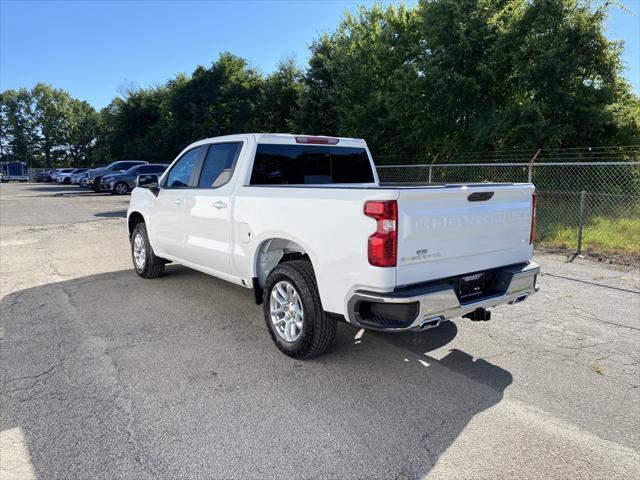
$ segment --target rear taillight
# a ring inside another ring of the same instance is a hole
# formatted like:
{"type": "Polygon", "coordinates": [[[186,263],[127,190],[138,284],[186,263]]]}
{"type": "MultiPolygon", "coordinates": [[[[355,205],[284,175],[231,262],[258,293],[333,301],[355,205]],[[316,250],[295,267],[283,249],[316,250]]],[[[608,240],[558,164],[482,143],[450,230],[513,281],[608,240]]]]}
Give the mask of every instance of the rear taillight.
{"type": "Polygon", "coordinates": [[[530,240],[530,244],[533,244],[534,239],[535,235],[536,221],[536,216],[537,196],[535,192],[532,195],[532,212],[531,221],[530,240]]]}
{"type": "Polygon", "coordinates": [[[397,232],[398,212],[396,199],[389,201],[370,201],[365,203],[364,214],[376,220],[377,224],[376,232],[369,237],[368,242],[368,260],[371,265],[381,267],[395,267],[397,262],[397,232]]]}

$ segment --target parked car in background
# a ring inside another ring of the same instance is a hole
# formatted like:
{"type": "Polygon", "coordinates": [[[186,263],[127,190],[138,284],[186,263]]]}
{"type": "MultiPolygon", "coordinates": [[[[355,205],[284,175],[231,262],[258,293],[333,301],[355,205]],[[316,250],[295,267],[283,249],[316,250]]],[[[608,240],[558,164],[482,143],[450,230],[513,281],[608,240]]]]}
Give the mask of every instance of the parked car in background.
{"type": "Polygon", "coordinates": [[[55,169],[51,169],[43,172],[38,172],[35,177],[35,181],[38,182],[49,182],[53,181],[51,176],[55,169]]]}
{"type": "Polygon", "coordinates": [[[57,178],[61,175],[64,175],[70,173],[76,169],[70,168],[59,168],[54,171],[51,175],[52,182],[57,182],[57,178]]]}
{"type": "Polygon", "coordinates": [[[100,181],[103,176],[114,173],[122,173],[135,166],[149,163],[145,161],[135,160],[123,160],[114,162],[107,166],[89,170],[89,173],[87,179],[87,185],[91,187],[94,191],[98,192],[100,187],[100,181]]]}
{"type": "Polygon", "coordinates": [[[254,290],[256,303],[262,303],[266,326],[277,347],[288,356],[304,358],[323,353],[335,336],[337,315],[359,328],[391,332],[431,329],[452,318],[463,316],[475,321],[489,320],[491,307],[522,302],[537,291],[538,265],[532,262],[536,198],[532,183],[422,184],[380,183],[366,143],[361,139],[264,134],[244,134],[207,139],[188,146],[162,176],[140,174],[128,208],[128,225],[134,269],[143,279],[161,276],[167,262],[172,261],[254,290]]]}
{"type": "Polygon", "coordinates": [[[25,162],[15,161],[8,162],[0,162],[0,181],[25,181],[29,179],[28,172],[28,167],[25,162]]]}
{"type": "Polygon", "coordinates": [[[84,171],[90,170],[87,168],[80,168],[76,169],[73,169],[72,171],[64,173],[59,174],[56,178],[56,182],[58,183],[65,184],[71,184],[71,177],[76,174],[86,172],[84,171]]]}
{"type": "Polygon", "coordinates": [[[86,169],[82,172],[76,173],[71,176],[71,184],[79,185],[82,178],[86,178],[88,174],[88,169],[86,169]]]}
{"type": "Polygon", "coordinates": [[[113,194],[123,195],[128,193],[135,188],[138,175],[147,174],[152,174],[160,176],[164,172],[168,166],[168,164],[148,164],[144,165],[137,165],[122,173],[112,174],[106,175],[101,178],[100,185],[100,191],[110,192],[113,194]]]}

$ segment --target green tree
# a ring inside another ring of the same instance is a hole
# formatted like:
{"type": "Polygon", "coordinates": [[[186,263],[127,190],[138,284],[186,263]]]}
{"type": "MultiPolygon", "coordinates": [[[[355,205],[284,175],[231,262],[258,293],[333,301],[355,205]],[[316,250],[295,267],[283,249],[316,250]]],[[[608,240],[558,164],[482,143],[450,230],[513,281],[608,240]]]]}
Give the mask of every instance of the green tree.
{"type": "Polygon", "coordinates": [[[50,167],[55,159],[64,155],[64,148],[65,130],[70,110],[71,97],[66,91],[52,88],[49,84],[38,83],[31,91],[31,98],[33,102],[33,108],[35,127],[35,135],[36,144],[42,153],[46,167],[50,167]]]}
{"type": "Polygon", "coordinates": [[[259,106],[262,111],[262,123],[261,128],[266,131],[285,133],[293,133],[296,129],[296,116],[299,110],[302,96],[302,80],[303,74],[292,59],[286,59],[280,63],[277,70],[265,78],[263,89],[263,94],[259,106]]]}
{"type": "Polygon", "coordinates": [[[9,123],[8,114],[8,108],[7,104],[5,100],[5,92],[0,93],[0,161],[4,161],[4,160],[9,158],[10,152],[9,123]]]}
{"type": "Polygon", "coordinates": [[[491,89],[501,101],[480,111],[471,127],[472,135],[478,144],[489,141],[499,149],[513,146],[536,147],[556,147],[606,144],[618,141],[631,142],[639,140],[636,107],[635,133],[628,128],[635,122],[626,114],[622,114],[622,106],[634,103],[629,85],[622,78],[621,43],[609,41],[605,33],[605,22],[608,6],[607,2],[596,8],[589,2],[574,0],[536,0],[529,2],[520,1],[506,3],[513,9],[506,27],[498,30],[499,34],[491,47],[491,52],[499,62],[500,69],[494,68],[498,73],[491,89]]]}
{"type": "Polygon", "coordinates": [[[3,118],[2,122],[3,126],[2,130],[4,155],[11,160],[24,161],[32,164],[35,158],[36,152],[34,146],[36,134],[35,130],[36,126],[34,116],[32,101],[30,92],[24,88],[17,90],[7,90],[0,94],[0,111],[3,118]]]}
{"type": "Polygon", "coordinates": [[[257,71],[249,67],[244,59],[224,52],[210,68],[197,67],[189,81],[177,87],[169,103],[177,147],[183,148],[196,139],[214,136],[251,131],[259,125],[260,120],[259,103],[264,80],[257,71]]]}
{"type": "Polygon", "coordinates": [[[163,93],[161,88],[147,89],[141,89],[130,93],[126,99],[118,98],[114,99],[109,107],[103,111],[104,121],[109,124],[110,137],[109,135],[110,152],[115,159],[137,159],[154,160],[157,153],[146,139],[151,128],[159,122],[161,117],[160,97],[163,93]]]}
{"type": "Polygon", "coordinates": [[[313,45],[309,68],[305,77],[301,124],[305,129],[366,138],[375,153],[401,154],[590,145],[620,142],[633,143],[640,141],[638,100],[621,76],[620,44],[606,39],[604,24],[609,2],[595,8],[590,2],[575,0],[422,0],[415,8],[374,6],[346,16],[333,34],[321,36],[313,45]]]}
{"type": "Polygon", "coordinates": [[[64,127],[64,142],[69,158],[77,168],[88,164],[87,162],[95,146],[97,137],[98,119],[94,108],[84,101],[71,99],[68,106],[64,127]]]}
{"type": "Polygon", "coordinates": [[[311,46],[311,55],[308,68],[303,80],[303,98],[299,114],[296,118],[298,126],[297,130],[303,133],[316,134],[337,135],[339,123],[335,91],[335,83],[332,68],[332,62],[335,49],[334,41],[330,35],[326,34],[319,39],[314,41],[311,46]]]}

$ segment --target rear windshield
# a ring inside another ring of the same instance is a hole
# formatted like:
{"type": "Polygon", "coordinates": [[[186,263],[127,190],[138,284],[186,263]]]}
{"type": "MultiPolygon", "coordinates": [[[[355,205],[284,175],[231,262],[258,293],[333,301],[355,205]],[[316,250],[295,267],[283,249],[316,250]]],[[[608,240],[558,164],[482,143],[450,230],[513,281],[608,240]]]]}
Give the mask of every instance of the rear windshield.
{"type": "Polygon", "coordinates": [[[366,149],[362,148],[331,146],[258,144],[250,184],[255,185],[304,184],[360,183],[374,183],[374,178],[366,149]]]}

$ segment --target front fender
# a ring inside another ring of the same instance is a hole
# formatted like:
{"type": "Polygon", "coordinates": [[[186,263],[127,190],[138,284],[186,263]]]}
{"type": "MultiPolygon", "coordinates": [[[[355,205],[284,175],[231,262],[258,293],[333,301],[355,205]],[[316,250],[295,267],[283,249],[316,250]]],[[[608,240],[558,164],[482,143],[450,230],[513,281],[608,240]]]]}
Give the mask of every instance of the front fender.
{"type": "Polygon", "coordinates": [[[141,188],[134,188],[131,193],[130,201],[127,213],[127,217],[128,233],[130,234],[135,225],[132,225],[132,215],[137,214],[141,215],[147,228],[147,231],[152,248],[156,250],[153,236],[152,219],[150,214],[155,197],[149,189],[141,188]]]}

